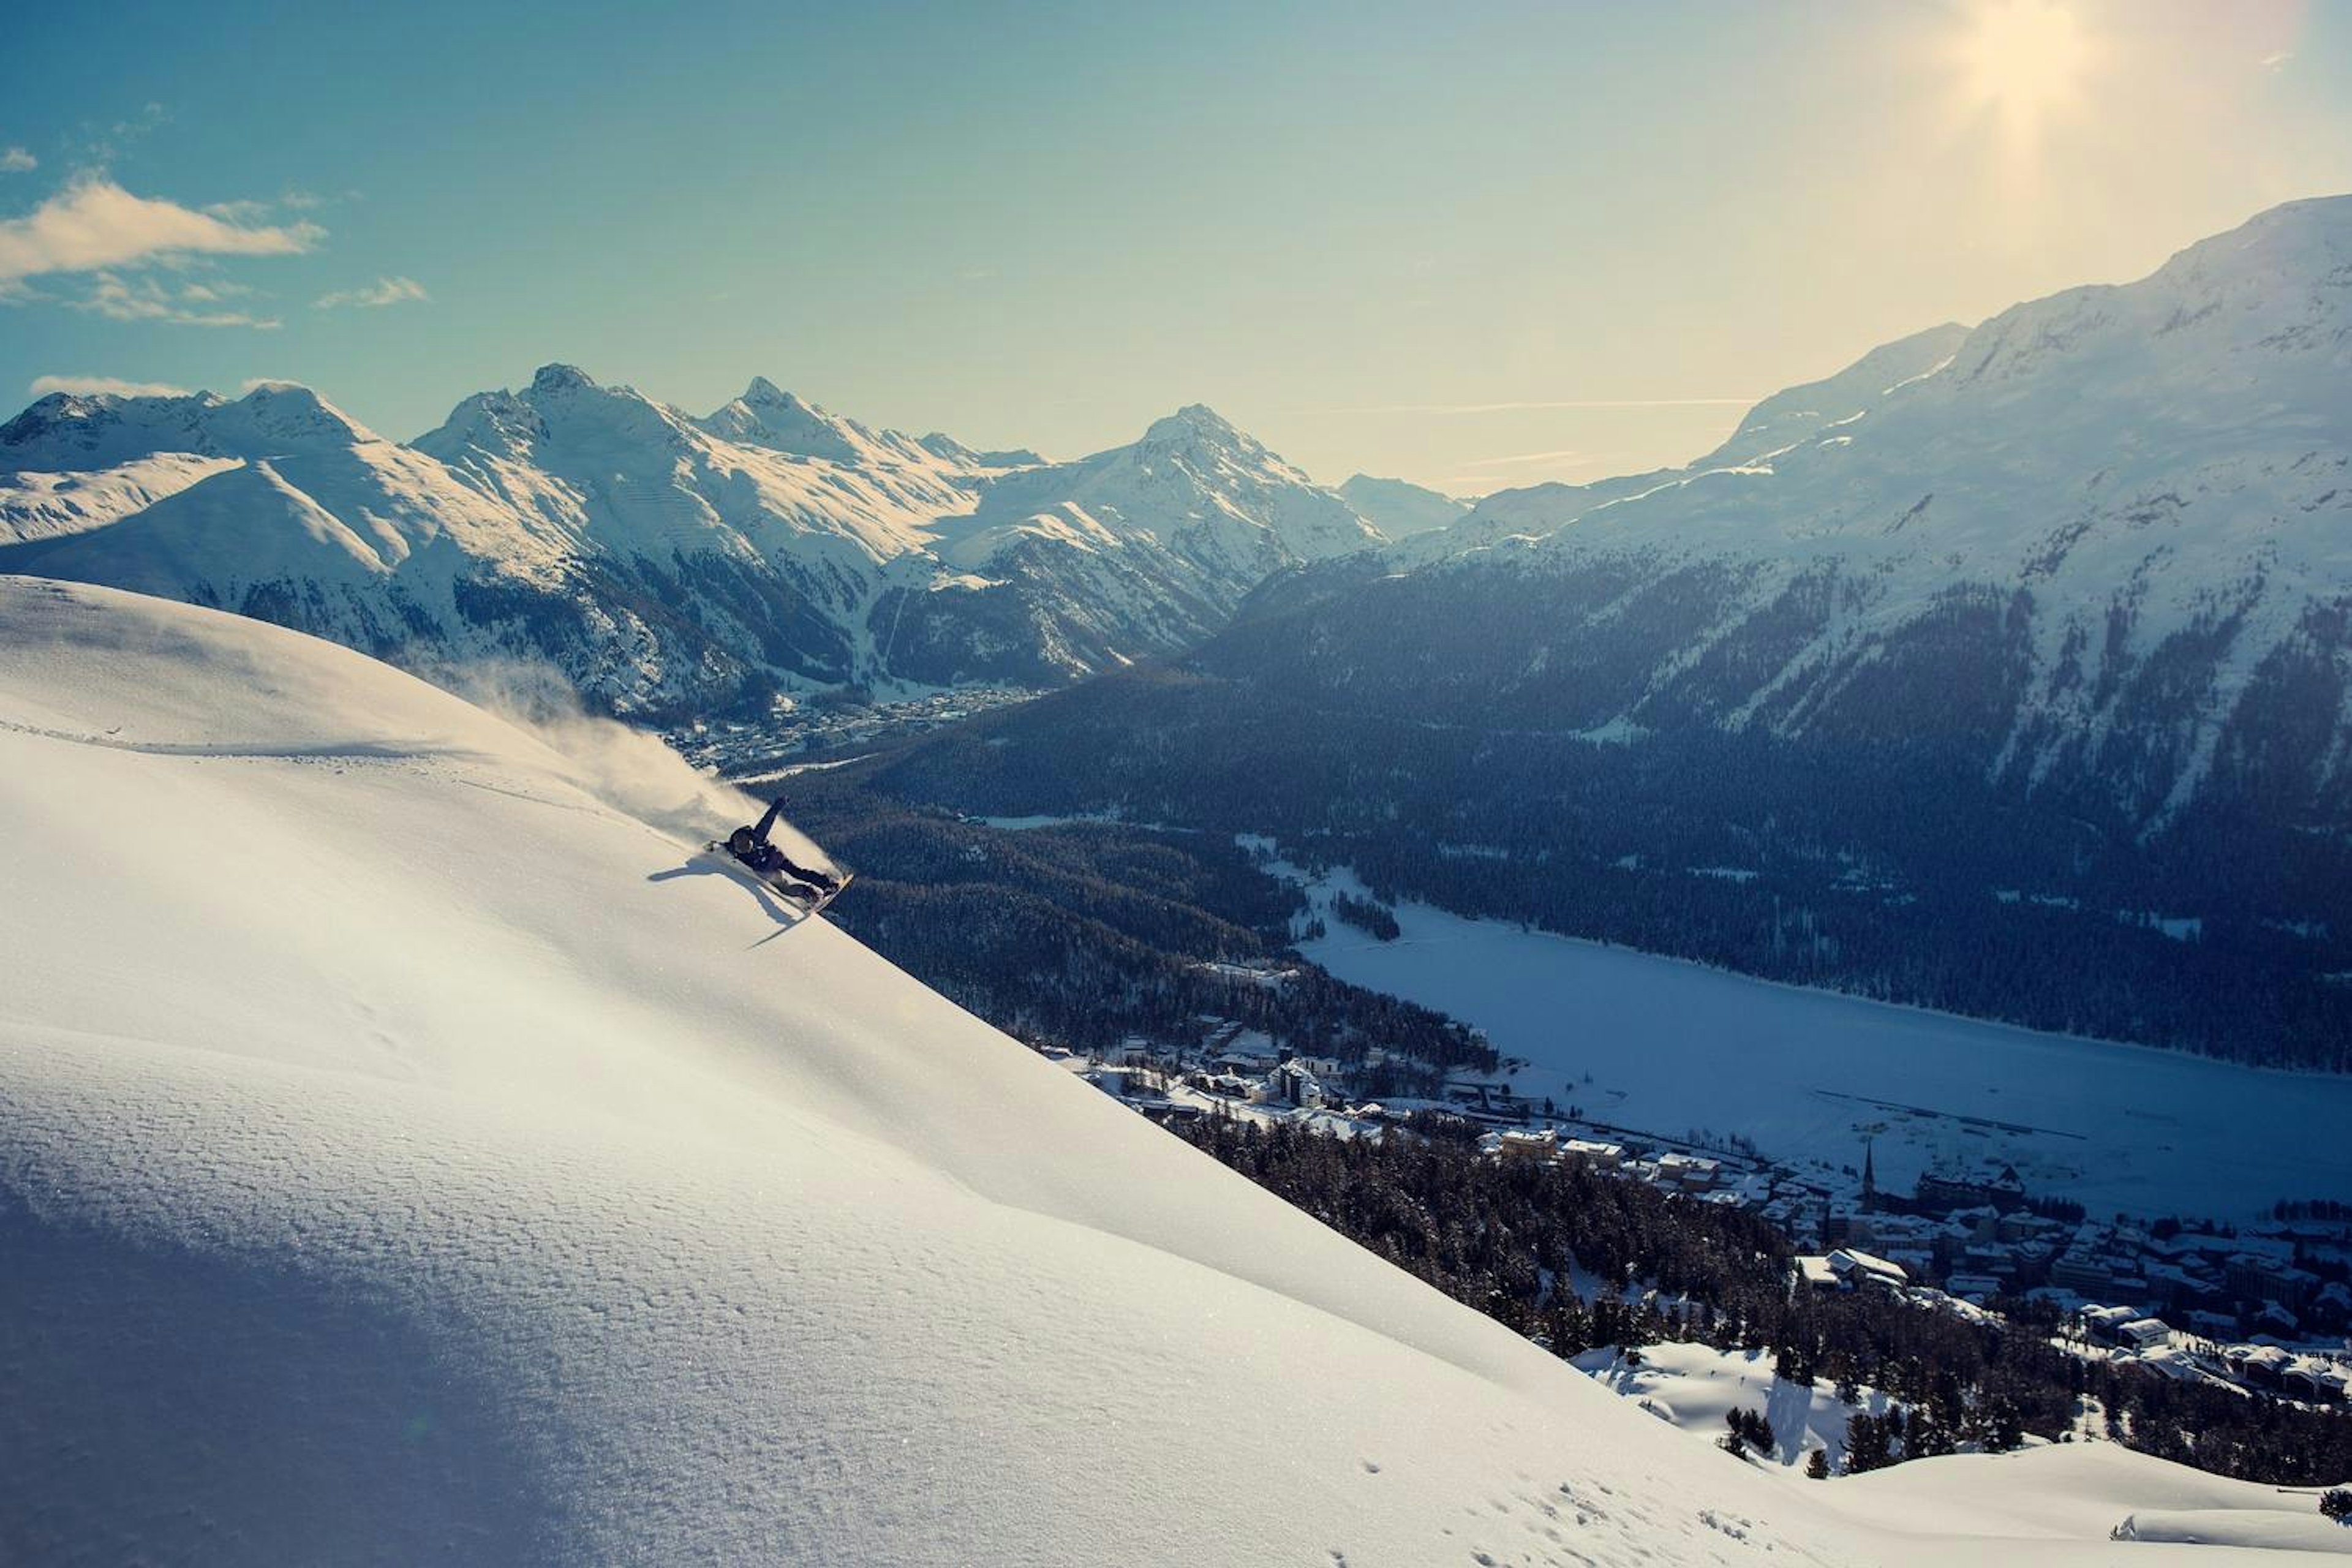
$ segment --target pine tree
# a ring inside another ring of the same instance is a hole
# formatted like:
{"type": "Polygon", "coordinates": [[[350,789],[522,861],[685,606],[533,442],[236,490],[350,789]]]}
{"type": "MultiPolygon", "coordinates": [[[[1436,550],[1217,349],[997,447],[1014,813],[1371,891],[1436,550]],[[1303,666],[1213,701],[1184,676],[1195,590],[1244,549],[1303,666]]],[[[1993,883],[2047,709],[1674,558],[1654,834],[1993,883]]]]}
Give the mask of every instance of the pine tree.
{"type": "Polygon", "coordinates": [[[1890,1419],[1864,1414],[1854,1415],[1848,1423],[1844,1469],[1849,1474],[1860,1474],[1885,1467],[1893,1462],[1893,1435],[1890,1419]]]}
{"type": "Polygon", "coordinates": [[[1823,1479],[1830,1478],[1827,1448],[1818,1447],[1810,1452],[1804,1472],[1808,1479],[1823,1479]]]}

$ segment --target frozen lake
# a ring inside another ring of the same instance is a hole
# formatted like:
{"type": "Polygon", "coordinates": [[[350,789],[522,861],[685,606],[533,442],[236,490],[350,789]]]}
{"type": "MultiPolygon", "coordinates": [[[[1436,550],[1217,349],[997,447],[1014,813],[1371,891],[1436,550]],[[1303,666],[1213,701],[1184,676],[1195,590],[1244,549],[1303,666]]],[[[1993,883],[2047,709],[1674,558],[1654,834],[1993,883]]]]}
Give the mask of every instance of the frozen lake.
{"type": "MultiPolygon", "coordinates": [[[[1328,934],[1301,951],[1340,978],[1440,1009],[1485,1030],[1500,1052],[1532,1064],[1516,1076],[1521,1090],[1619,1125],[1675,1135],[1696,1128],[1744,1134],[1777,1159],[1820,1157],[1859,1165],[1865,1130],[1874,1130],[1881,1184],[1905,1192],[1928,1164],[2013,1162],[2032,1191],[2075,1197],[2092,1211],[2245,1218],[2282,1196],[2352,1199],[2352,1079],[2268,1072],[2167,1051],[2075,1039],[1762,982],[1684,963],[1452,915],[1425,905],[1398,904],[1402,938],[1384,944],[1327,916],[1328,934]]],[[[1319,903],[1352,880],[1342,874],[1307,888],[1319,903]]]]}

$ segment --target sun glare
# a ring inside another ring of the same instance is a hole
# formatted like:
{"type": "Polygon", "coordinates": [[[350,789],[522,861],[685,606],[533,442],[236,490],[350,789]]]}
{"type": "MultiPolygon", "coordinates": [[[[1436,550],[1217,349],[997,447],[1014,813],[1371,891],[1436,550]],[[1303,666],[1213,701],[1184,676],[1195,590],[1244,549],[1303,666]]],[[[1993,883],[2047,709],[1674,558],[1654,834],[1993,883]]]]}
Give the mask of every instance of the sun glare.
{"type": "Polygon", "coordinates": [[[2089,44],[2072,9],[2048,0],[1985,0],[1971,15],[1969,32],[1958,51],[1965,76],[1964,89],[1973,108],[1995,114],[2018,143],[2031,143],[2048,120],[2075,104],[2089,61],[2089,44]]]}

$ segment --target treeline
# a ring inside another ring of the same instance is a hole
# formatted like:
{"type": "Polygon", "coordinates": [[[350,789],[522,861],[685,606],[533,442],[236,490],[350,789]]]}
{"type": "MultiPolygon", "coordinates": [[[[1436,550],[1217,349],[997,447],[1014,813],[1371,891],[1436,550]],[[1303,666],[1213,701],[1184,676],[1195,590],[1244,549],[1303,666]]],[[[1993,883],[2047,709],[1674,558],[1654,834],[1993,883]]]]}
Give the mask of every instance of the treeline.
{"type": "Polygon", "coordinates": [[[1973,747],[1951,737],[1852,736],[1844,745],[1794,745],[1762,733],[1699,729],[1603,745],[1565,732],[1454,721],[1476,707],[1382,706],[1379,692],[1300,692],[1278,672],[1242,676],[1221,641],[1191,664],[1131,670],[940,733],[866,767],[871,788],[903,803],[1000,814],[1104,812],[1213,831],[1273,834],[1292,859],[1352,866],[1381,900],[1414,897],[1465,915],[1501,918],[1781,980],[2053,1030],[2172,1046],[2264,1065],[2352,1070],[2352,985],[2330,977],[2352,971],[2352,863],[2336,828],[2283,834],[2216,804],[2156,841],[2084,788],[1995,789],[1973,747]],[[2146,921],[2147,915],[2196,917],[2183,941],[2146,921]]]}
{"type": "Polygon", "coordinates": [[[2283,1485],[2323,1485],[2352,1474],[2352,1417],[2068,1354],[2048,1342],[2060,1325],[2048,1305],[2008,1301],[2002,1319],[1980,1321],[1880,1293],[1791,1291],[1790,1242],[1767,1222],[1738,1209],[1695,1201],[1574,1162],[1493,1161],[1462,1136],[1338,1140],[1295,1128],[1208,1117],[1176,1134],[1392,1263],[1565,1357],[1599,1346],[1699,1340],[1718,1349],[1770,1351],[1778,1374],[1801,1384],[1828,1384],[1851,1402],[1864,1384],[1885,1392],[1899,1408],[1890,1419],[1860,1428],[1853,1468],[1951,1451],[1963,1443],[1998,1451],[2031,1433],[2055,1440],[2074,1428],[2087,1398],[2104,1406],[2106,1433],[2133,1447],[2230,1476],[2283,1485]],[[1590,1301],[1560,1287],[1575,1267],[1602,1284],[1590,1301]]]}
{"type": "Polygon", "coordinates": [[[859,874],[830,916],[877,952],[963,1006],[1033,1043],[1100,1053],[1134,1036],[1166,1047],[1199,1040],[1208,1016],[1263,1031],[1287,1051],[1359,1061],[1375,1046],[1392,1058],[1366,1079],[1372,1093],[1429,1092],[1444,1068],[1494,1068],[1496,1054],[1482,1037],[1438,1012],[1341,982],[1290,952],[1290,923],[1306,907],[1298,892],[1265,875],[1230,838],[1087,823],[1006,831],[968,822],[949,810],[910,808],[866,790],[855,769],[802,773],[783,786],[788,816],[859,874]],[[1292,969],[1280,984],[1234,977],[1206,967],[1217,962],[1292,969]]]}

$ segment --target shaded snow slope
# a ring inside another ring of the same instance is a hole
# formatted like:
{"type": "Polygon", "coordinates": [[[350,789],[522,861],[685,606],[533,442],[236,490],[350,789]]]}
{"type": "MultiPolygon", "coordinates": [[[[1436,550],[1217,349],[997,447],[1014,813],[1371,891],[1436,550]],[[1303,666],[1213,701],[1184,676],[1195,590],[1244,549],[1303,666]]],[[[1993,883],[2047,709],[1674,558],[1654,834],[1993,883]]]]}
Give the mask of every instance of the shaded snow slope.
{"type": "Polygon", "coordinates": [[[100,589],[0,578],[0,945],[11,957],[0,1004],[0,1559],[26,1562],[1563,1563],[1869,1562],[1874,1552],[1733,1465],[1616,1404],[1566,1366],[1348,1244],[954,1008],[820,921],[795,923],[684,845],[730,815],[682,764],[625,782],[679,837],[609,805],[615,780],[391,668],[278,627],[100,589]]]}

